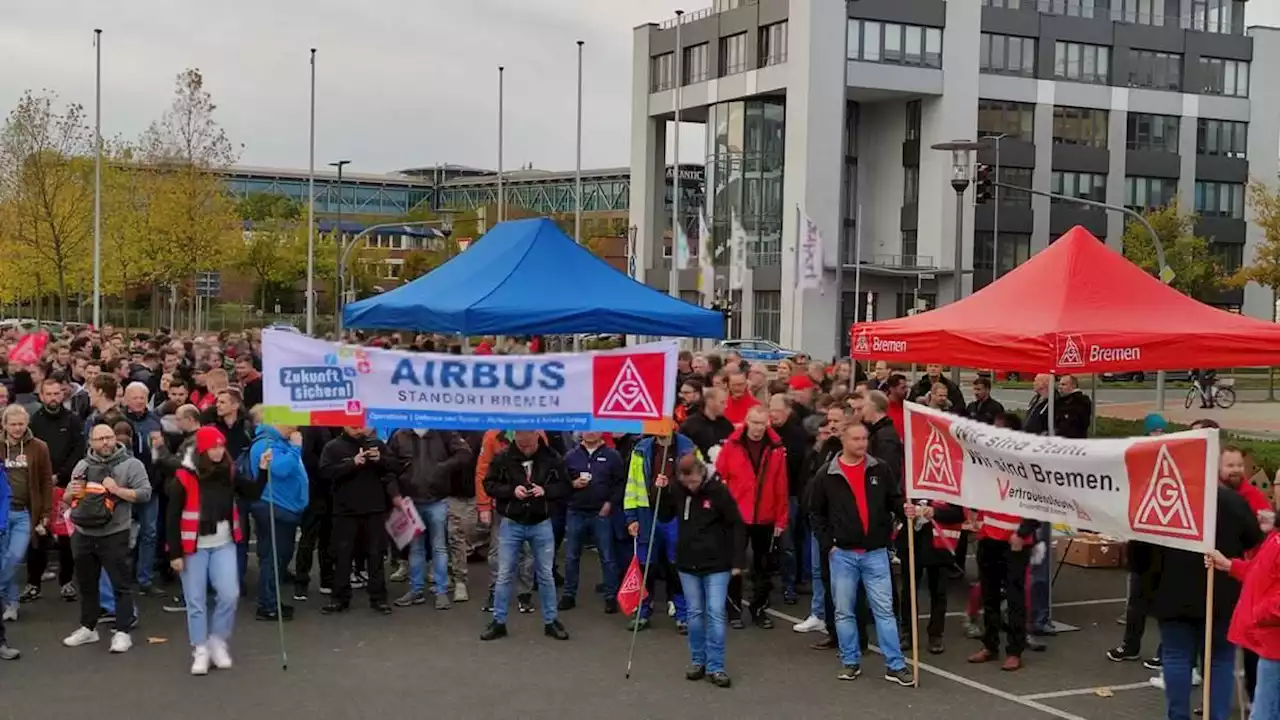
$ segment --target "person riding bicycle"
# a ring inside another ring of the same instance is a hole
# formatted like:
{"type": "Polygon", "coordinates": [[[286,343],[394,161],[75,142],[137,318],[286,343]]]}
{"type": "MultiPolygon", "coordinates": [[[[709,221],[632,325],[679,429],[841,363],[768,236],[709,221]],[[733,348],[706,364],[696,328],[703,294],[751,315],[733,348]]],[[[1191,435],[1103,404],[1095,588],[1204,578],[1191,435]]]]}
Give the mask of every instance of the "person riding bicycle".
{"type": "Polygon", "coordinates": [[[1191,371],[1194,384],[1200,395],[1201,405],[1201,409],[1209,409],[1214,407],[1214,389],[1216,382],[1216,371],[1212,369],[1194,369],[1191,371]]]}

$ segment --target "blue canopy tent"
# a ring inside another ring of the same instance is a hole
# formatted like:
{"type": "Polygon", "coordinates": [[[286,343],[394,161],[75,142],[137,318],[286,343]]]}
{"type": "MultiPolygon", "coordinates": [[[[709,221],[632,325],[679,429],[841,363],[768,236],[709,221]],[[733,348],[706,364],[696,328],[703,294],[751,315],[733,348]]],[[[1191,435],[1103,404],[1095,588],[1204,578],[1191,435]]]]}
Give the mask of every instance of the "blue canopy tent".
{"type": "Polygon", "coordinates": [[[423,277],[388,292],[345,306],[343,326],[354,329],[409,330],[467,335],[512,335],[602,333],[679,336],[719,339],[725,335],[723,314],[696,306],[641,284],[615,269],[564,234],[549,218],[502,222],[464,252],[423,277]]]}

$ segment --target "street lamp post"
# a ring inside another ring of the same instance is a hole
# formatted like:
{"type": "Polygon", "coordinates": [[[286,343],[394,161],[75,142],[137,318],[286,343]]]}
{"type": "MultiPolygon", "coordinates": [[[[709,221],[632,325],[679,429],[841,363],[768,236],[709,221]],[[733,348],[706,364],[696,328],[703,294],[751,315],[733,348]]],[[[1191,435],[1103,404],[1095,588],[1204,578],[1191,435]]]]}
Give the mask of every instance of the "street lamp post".
{"type": "MultiPolygon", "coordinates": [[[[340,255],[345,255],[346,247],[343,242],[342,219],[343,184],[343,168],[352,162],[348,160],[341,160],[329,163],[329,165],[337,168],[337,192],[338,196],[337,203],[335,242],[340,255]]],[[[346,290],[343,284],[341,271],[339,272],[336,293],[336,313],[340,316],[342,304],[342,297],[346,290]]]]}
{"type": "MultiPolygon", "coordinates": [[[[982,143],[960,140],[947,143],[934,144],[931,149],[952,152],[951,186],[956,192],[955,225],[953,263],[953,302],[958,302],[962,299],[963,264],[963,196],[970,183],[972,152],[987,147],[982,143]]],[[[953,366],[951,372],[951,380],[958,385],[960,378],[959,366],[953,366]]]]}
{"type": "MultiPolygon", "coordinates": [[[[337,276],[338,284],[341,288],[346,276],[346,269],[351,255],[355,248],[361,244],[369,234],[379,230],[396,228],[427,227],[439,225],[441,231],[446,237],[451,236],[453,228],[452,216],[446,213],[444,218],[436,220],[385,223],[372,225],[361,230],[342,250],[339,256],[337,266],[337,276]]],[[[339,292],[335,322],[336,334],[340,343],[343,330],[343,320],[342,316],[343,298],[339,292]]]]}

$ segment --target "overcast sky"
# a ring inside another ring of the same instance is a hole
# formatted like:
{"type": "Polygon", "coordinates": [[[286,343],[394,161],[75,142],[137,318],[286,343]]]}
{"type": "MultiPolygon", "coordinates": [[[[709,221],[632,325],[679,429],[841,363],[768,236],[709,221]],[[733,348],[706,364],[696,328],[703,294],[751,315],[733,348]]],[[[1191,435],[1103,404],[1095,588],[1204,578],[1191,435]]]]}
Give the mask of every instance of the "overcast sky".
{"type": "MultiPolygon", "coordinates": [[[[496,167],[497,65],[506,65],[506,167],[529,162],[546,169],[572,169],[574,162],[576,40],[585,40],[584,168],[629,165],[632,28],[672,17],[677,6],[693,12],[712,0],[412,0],[221,0],[215,4],[148,0],[45,0],[6,3],[0,30],[0,106],[6,114],[25,89],[47,88],[92,110],[94,71],[93,27],[103,28],[103,134],[134,137],[168,105],[175,75],[187,67],[199,67],[219,107],[217,117],[234,141],[244,145],[241,163],[305,169],[308,158],[308,48],[318,47],[317,166],[339,159],[351,160],[350,171],[378,172],[444,162],[496,167]]],[[[1247,23],[1280,26],[1280,1],[1249,1],[1247,23]]],[[[690,158],[701,148],[698,130],[689,127],[681,150],[690,158]]]]}

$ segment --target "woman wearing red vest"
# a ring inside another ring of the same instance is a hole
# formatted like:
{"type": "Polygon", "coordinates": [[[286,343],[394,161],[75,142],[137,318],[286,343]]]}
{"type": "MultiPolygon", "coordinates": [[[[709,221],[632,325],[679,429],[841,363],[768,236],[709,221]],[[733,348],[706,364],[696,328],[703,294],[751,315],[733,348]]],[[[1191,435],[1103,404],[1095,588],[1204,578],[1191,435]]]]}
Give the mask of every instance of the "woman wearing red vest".
{"type": "MultiPolygon", "coordinates": [[[[255,500],[261,494],[262,486],[245,476],[238,475],[226,449],[226,439],[216,427],[204,427],[195,432],[194,451],[186,455],[168,488],[167,539],[172,568],[180,574],[186,601],[189,639],[193,649],[192,675],[207,675],[211,663],[219,669],[229,669],[232,663],[227,644],[232,631],[239,593],[236,544],[244,538],[236,506],[236,495],[255,500]],[[207,589],[213,587],[216,598],[211,618],[206,611],[207,589]]],[[[267,470],[272,452],[268,449],[260,460],[260,469],[267,470]]],[[[265,484],[268,474],[262,471],[259,476],[265,484]]]]}

